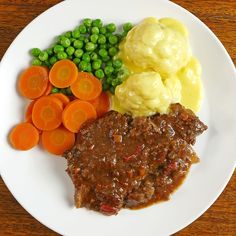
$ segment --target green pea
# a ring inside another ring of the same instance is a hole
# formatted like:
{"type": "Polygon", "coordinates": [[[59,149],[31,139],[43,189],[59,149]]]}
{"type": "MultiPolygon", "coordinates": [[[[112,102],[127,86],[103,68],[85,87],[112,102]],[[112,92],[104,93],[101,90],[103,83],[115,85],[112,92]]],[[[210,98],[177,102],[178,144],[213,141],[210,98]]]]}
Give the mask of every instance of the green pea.
{"type": "Polygon", "coordinates": [[[118,69],[122,67],[123,64],[121,60],[119,59],[117,59],[113,61],[113,66],[118,69]]]}
{"type": "Polygon", "coordinates": [[[92,21],[92,26],[98,27],[98,28],[102,27],[103,23],[102,23],[101,19],[96,19],[92,21]]]}
{"type": "Polygon", "coordinates": [[[80,59],[76,57],[76,58],[73,59],[73,62],[77,65],[79,65],[80,61],[80,59]]]}
{"type": "Polygon", "coordinates": [[[38,48],[33,48],[30,50],[30,54],[35,57],[38,57],[41,52],[42,51],[38,48]]]}
{"type": "Polygon", "coordinates": [[[127,36],[127,32],[125,30],[121,35],[121,40],[127,36]]]}
{"type": "Polygon", "coordinates": [[[87,31],[86,26],[83,24],[82,23],[79,27],[79,29],[80,33],[85,34],[87,31]]]}
{"type": "Polygon", "coordinates": [[[90,18],[86,18],[83,20],[83,24],[87,27],[90,27],[92,24],[92,20],[90,18]]]}
{"type": "Polygon", "coordinates": [[[87,72],[91,72],[92,71],[92,67],[90,62],[89,64],[88,62],[86,70],[87,72]]]}
{"type": "Polygon", "coordinates": [[[127,32],[131,30],[133,26],[132,23],[128,22],[123,25],[123,29],[126,33],[127,32]]]}
{"type": "Polygon", "coordinates": [[[100,33],[104,35],[105,35],[105,34],[107,31],[105,27],[101,27],[100,29],[100,33]]]}
{"type": "Polygon", "coordinates": [[[99,37],[98,34],[93,34],[90,36],[90,40],[92,43],[96,43],[99,37]]]}
{"type": "Polygon", "coordinates": [[[113,33],[107,32],[105,35],[106,38],[108,39],[112,34],[113,33]]]}
{"type": "Polygon", "coordinates": [[[107,56],[108,54],[106,50],[107,49],[100,49],[98,53],[99,53],[99,55],[103,58],[107,56]]]}
{"type": "Polygon", "coordinates": [[[66,53],[70,56],[74,54],[75,50],[72,46],[70,46],[66,49],[66,53]]]}
{"type": "Polygon", "coordinates": [[[47,66],[45,67],[51,68],[51,65],[49,61],[47,60],[48,61],[43,61],[42,64],[42,66],[47,66]]]}
{"type": "Polygon", "coordinates": [[[60,36],[56,36],[56,43],[60,44],[60,41],[62,37],[65,37],[62,35],[58,35],[60,36]]]}
{"type": "Polygon", "coordinates": [[[67,31],[64,35],[65,37],[70,38],[71,38],[72,34],[72,32],[71,31],[67,31]]]}
{"type": "MultiPolygon", "coordinates": [[[[118,38],[118,42],[121,42],[123,38],[122,35],[123,34],[116,34],[114,35],[118,38]]],[[[123,31],[123,33],[124,33],[124,32],[123,31]]]]}
{"type": "Polygon", "coordinates": [[[89,41],[88,37],[87,39],[86,37],[84,40],[84,43],[88,43],[89,41]]]}
{"type": "Polygon", "coordinates": [[[105,44],[106,42],[106,37],[104,35],[100,34],[98,39],[98,43],[101,44],[105,44]]]}
{"type": "Polygon", "coordinates": [[[87,52],[83,54],[82,59],[82,60],[86,62],[90,62],[90,57],[89,52],[88,54],[87,52]]]}
{"type": "Polygon", "coordinates": [[[97,69],[101,68],[102,64],[102,61],[99,59],[95,60],[94,60],[92,64],[92,68],[95,70],[99,70],[97,69]]]}
{"type": "Polygon", "coordinates": [[[119,83],[119,79],[115,78],[117,79],[113,79],[111,83],[112,85],[112,86],[116,87],[119,83]]]}
{"type": "Polygon", "coordinates": [[[75,40],[73,44],[74,47],[78,49],[82,48],[84,43],[82,42],[84,41],[76,40],[75,40]]]}
{"type": "Polygon", "coordinates": [[[123,68],[119,70],[117,74],[117,78],[121,81],[124,81],[129,75],[129,70],[127,68],[123,67],[123,68]]]}
{"type": "Polygon", "coordinates": [[[71,43],[69,38],[65,37],[62,37],[60,42],[63,47],[69,47],[71,43]]]}
{"type": "Polygon", "coordinates": [[[58,54],[57,52],[57,57],[59,60],[66,59],[67,58],[67,54],[64,52],[59,52],[58,54]]]}
{"type": "Polygon", "coordinates": [[[111,75],[114,70],[115,69],[111,66],[105,66],[104,71],[106,75],[111,75]]]}
{"type": "Polygon", "coordinates": [[[31,64],[35,66],[39,66],[42,65],[42,61],[37,58],[35,58],[33,59],[31,64]]]}
{"type": "Polygon", "coordinates": [[[108,76],[106,80],[107,83],[110,84],[112,83],[113,79],[113,77],[109,76],[108,76]]]}
{"type": "Polygon", "coordinates": [[[94,34],[99,34],[99,28],[97,27],[92,27],[91,29],[91,33],[94,34]]]}
{"type": "Polygon", "coordinates": [[[82,57],[83,53],[84,53],[82,49],[78,49],[76,50],[75,50],[74,54],[76,58],[78,58],[82,57]]]}
{"type": "Polygon", "coordinates": [[[107,54],[108,54],[106,49],[102,48],[98,51],[98,54],[103,58],[107,56],[107,54]]]}
{"type": "Polygon", "coordinates": [[[89,63],[85,61],[81,61],[79,64],[79,68],[81,71],[85,71],[87,68],[88,64],[89,63]]]}
{"type": "Polygon", "coordinates": [[[59,93],[60,91],[60,89],[55,87],[53,87],[51,91],[51,93],[59,93]]]}
{"type": "Polygon", "coordinates": [[[42,61],[46,61],[48,58],[48,53],[46,51],[42,51],[39,55],[38,58],[42,61]]]}
{"type": "Polygon", "coordinates": [[[46,51],[50,57],[53,53],[53,49],[52,48],[48,48],[46,51]]]}
{"type": "Polygon", "coordinates": [[[64,51],[64,47],[60,45],[55,45],[53,49],[55,53],[63,52],[64,51]]]}
{"type": "Polygon", "coordinates": [[[118,37],[114,35],[110,35],[108,39],[110,43],[114,45],[114,44],[118,43],[118,37]]]}
{"type": "Polygon", "coordinates": [[[72,31],[72,37],[76,39],[78,39],[80,36],[80,31],[77,27],[76,29],[72,31]]]}
{"type": "Polygon", "coordinates": [[[91,42],[87,42],[89,43],[86,43],[85,47],[86,51],[94,51],[95,49],[95,44],[91,42]]]}
{"type": "Polygon", "coordinates": [[[116,25],[113,23],[111,23],[106,26],[106,27],[109,32],[112,33],[116,31],[116,25]]]}
{"type": "Polygon", "coordinates": [[[54,65],[57,61],[57,57],[54,56],[50,58],[49,61],[51,65],[54,65]]]}
{"type": "Polygon", "coordinates": [[[93,61],[98,59],[98,56],[96,52],[92,52],[90,56],[91,60],[93,60],[93,61]]]}
{"type": "Polygon", "coordinates": [[[104,78],[105,75],[102,69],[99,69],[95,71],[95,76],[100,79],[104,78]]]}
{"type": "Polygon", "coordinates": [[[109,48],[109,55],[113,57],[114,56],[118,53],[118,51],[116,47],[113,47],[109,48]]]}

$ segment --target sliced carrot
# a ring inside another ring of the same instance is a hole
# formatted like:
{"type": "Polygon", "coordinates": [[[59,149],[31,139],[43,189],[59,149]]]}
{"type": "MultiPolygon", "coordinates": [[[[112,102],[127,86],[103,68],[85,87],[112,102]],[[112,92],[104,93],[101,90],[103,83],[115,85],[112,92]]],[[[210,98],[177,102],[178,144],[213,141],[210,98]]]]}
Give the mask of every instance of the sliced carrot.
{"type": "Polygon", "coordinates": [[[80,72],[79,71],[77,80],[70,87],[73,94],[73,95],[82,100],[87,101],[92,100],[96,98],[101,94],[102,90],[102,85],[100,80],[99,80],[94,76],[86,72],[80,72]]]}
{"type": "Polygon", "coordinates": [[[55,93],[50,95],[52,97],[54,97],[58,99],[62,102],[64,108],[70,101],[70,98],[64,94],[60,93],[55,93]]]}
{"type": "Polygon", "coordinates": [[[100,96],[97,98],[93,100],[89,101],[95,108],[97,113],[97,116],[100,117],[102,116],[109,111],[110,107],[110,101],[109,96],[106,92],[102,92],[100,96]]]}
{"type": "Polygon", "coordinates": [[[90,103],[85,101],[81,101],[77,99],[69,103],[64,110],[62,116],[63,123],[66,128],[70,131],[76,133],[78,132],[80,128],[83,123],[89,120],[96,119],[97,116],[95,108],[90,103]]]}
{"type": "Polygon", "coordinates": [[[43,130],[51,130],[56,128],[59,127],[62,121],[62,115],[63,107],[61,101],[57,99],[50,96],[46,96],[39,98],[35,103],[33,107],[32,114],[32,119],[33,123],[38,129],[43,130]]]}
{"type": "Polygon", "coordinates": [[[24,123],[21,123],[16,126],[12,129],[10,133],[9,138],[11,144],[15,149],[24,150],[28,150],[32,148],[38,144],[39,140],[39,134],[36,128],[30,123],[26,123],[28,122],[24,123]]]}
{"type": "Polygon", "coordinates": [[[30,102],[26,109],[25,116],[26,123],[27,122],[31,122],[32,120],[32,113],[33,107],[35,103],[36,100],[34,100],[30,102]]]}
{"type": "Polygon", "coordinates": [[[43,95],[45,96],[50,94],[53,87],[51,83],[49,81],[47,88],[44,93],[43,95]]]}
{"type": "Polygon", "coordinates": [[[67,59],[63,59],[55,63],[51,69],[49,73],[49,79],[52,84],[56,87],[60,88],[64,88],[68,87],[76,81],[78,74],[78,70],[76,65],[71,61],[67,59]]]}
{"type": "Polygon", "coordinates": [[[48,79],[48,71],[45,67],[39,66],[31,66],[22,73],[19,78],[18,83],[18,88],[21,95],[27,98],[31,99],[35,99],[43,95],[47,88],[49,80],[48,79]]]}
{"type": "Polygon", "coordinates": [[[66,150],[68,150],[72,148],[75,142],[75,134],[67,130],[67,129],[63,127],[59,127],[55,129],[50,131],[43,131],[42,136],[42,144],[44,148],[45,149],[50,153],[54,154],[59,155],[63,154],[66,150]]]}

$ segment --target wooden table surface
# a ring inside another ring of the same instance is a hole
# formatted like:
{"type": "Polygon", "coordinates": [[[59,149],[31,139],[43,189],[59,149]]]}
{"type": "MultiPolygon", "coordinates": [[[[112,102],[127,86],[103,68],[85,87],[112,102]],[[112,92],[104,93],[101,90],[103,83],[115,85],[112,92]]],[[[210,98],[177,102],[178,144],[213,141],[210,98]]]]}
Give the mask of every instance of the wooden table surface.
{"type": "MultiPolygon", "coordinates": [[[[174,2],[184,7],[193,13],[209,26],[222,42],[231,56],[236,65],[236,0],[223,0],[219,1],[207,0],[174,0],[174,2]]],[[[186,228],[175,234],[179,236],[184,235],[236,235],[236,173],[235,173],[224,191],[215,203],[198,219],[186,228]]],[[[4,53],[12,41],[21,30],[33,19],[43,11],[61,1],[58,0],[0,0],[0,59],[3,57],[4,53]]],[[[59,235],[47,228],[36,220],[23,209],[17,202],[6,187],[0,177],[0,236],[15,235],[29,235],[46,236],[59,235]]]]}

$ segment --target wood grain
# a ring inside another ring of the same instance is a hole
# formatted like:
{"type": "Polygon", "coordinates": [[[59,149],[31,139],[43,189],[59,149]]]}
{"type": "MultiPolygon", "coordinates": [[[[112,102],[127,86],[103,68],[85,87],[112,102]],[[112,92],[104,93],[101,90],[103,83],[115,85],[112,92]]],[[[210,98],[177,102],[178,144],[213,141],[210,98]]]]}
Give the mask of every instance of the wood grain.
{"type": "MultiPolygon", "coordinates": [[[[182,6],[190,11],[194,14],[210,27],[219,38],[224,45],[231,56],[236,65],[236,0],[230,0],[215,1],[211,0],[200,0],[196,1],[188,0],[174,0],[174,2],[182,6]]],[[[224,191],[218,199],[200,218],[184,229],[174,235],[178,236],[199,235],[236,235],[236,172],[224,191]]],[[[48,1],[44,0],[0,0],[0,60],[12,41],[21,30],[33,19],[42,12],[60,1],[58,0],[52,0],[48,1]]],[[[46,236],[59,235],[44,226],[36,220],[23,209],[14,198],[6,187],[1,178],[0,181],[0,236],[14,235],[25,236],[31,235],[39,236],[43,235],[46,236]]]]}

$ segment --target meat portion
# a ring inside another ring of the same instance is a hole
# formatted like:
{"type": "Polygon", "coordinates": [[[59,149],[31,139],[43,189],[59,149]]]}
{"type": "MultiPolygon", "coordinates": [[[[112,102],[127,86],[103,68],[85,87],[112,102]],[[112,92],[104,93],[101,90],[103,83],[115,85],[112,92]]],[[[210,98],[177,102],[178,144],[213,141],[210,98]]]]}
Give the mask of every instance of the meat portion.
{"type": "Polygon", "coordinates": [[[191,111],[186,109],[179,104],[175,104],[170,107],[170,111],[168,115],[156,115],[149,117],[143,117],[133,118],[128,115],[123,115],[113,111],[109,112],[103,117],[93,122],[86,124],[78,133],[76,145],[64,155],[68,162],[68,166],[67,171],[71,178],[75,186],[75,203],[76,207],[85,207],[109,215],[117,214],[122,207],[129,208],[137,208],[145,206],[161,200],[167,200],[169,196],[180,184],[186,175],[192,163],[198,162],[198,158],[190,145],[195,143],[196,136],[202,133],[207,128],[191,111]]]}

